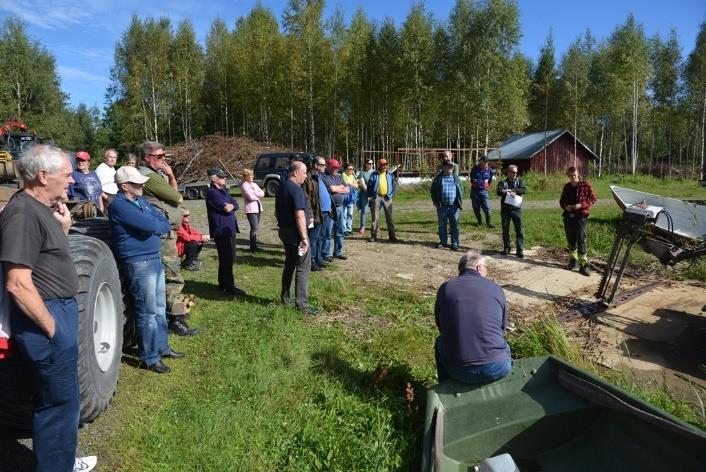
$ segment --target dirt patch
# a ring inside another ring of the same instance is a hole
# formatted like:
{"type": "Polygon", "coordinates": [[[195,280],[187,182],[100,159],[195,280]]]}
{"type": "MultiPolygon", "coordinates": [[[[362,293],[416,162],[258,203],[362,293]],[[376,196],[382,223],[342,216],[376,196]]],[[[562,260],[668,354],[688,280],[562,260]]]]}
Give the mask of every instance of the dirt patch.
{"type": "MultiPolygon", "coordinates": [[[[665,281],[663,285],[620,306],[598,316],[596,320],[578,319],[564,325],[569,340],[580,347],[584,353],[607,367],[635,376],[658,379],[679,390],[688,389],[690,381],[706,386],[706,376],[701,368],[706,362],[706,313],[701,310],[706,304],[706,287],[698,283],[665,281]]],[[[566,257],[564,252],[537,247],[525,250],[525,259],[500,255],[497,251],[487,250],[490,277],[504,288],[510,307],[510,319],[519,326],[550,314],[556,315],[585,303],[595,301],[594,295],[600,282],[603,263],[599,260],[590,278],[565,269],[566,257]]],[[[353,270],[357,267],[374,267],[382,262],[388,269],[377,271],[358,271],[366,283],[393,282],[424,294],[434,294],[442,283],[457,274],[457,263],[462,253],[434,247],[435,241],[406,239],[399,245],[383,240],[372,244],[359,235],[352,235],[345,242],[345,252],[350,258],[346,261],[337,261],[336,265],[346,270],[353,270]]],[[[633,270],[621,281],[620,292],[656,279],[655,275],[633,270]]],[[[492,245],[492,241],[477,241],[476,248],[492,245]]],[[[355,329],[364,331],[360,324],[355,329]]]]}
{"type": "MultiPolygon", "coordinates": [[[[510,319],[518,326],[550,314],[557,315],[584,303],[593,302],[605,263],[599,260],[592,261],[595,270],[589,278],[563,268],[567,262],[565,251],[538,247],[526,249],[524,259],[502,255],[494,249],[499,246],[499,233],[495,231],[482,235],[465,234],[461,228],[461,250],[436,249],[436,234],[424,231],[399,232],[402,243],[389,243],[383,228],[376,243],[367,242],[368,234],[353,233],[346,238],[344,252],[349,258],[345,261],[336,260],[334,270],[356,274],[365,285],[382,283],[432,297],[442,283],[457,274],[458,261],[464,250],[473,248],[482,250],[488,257],[489,277],[503,287],[510,306],[510,319]]],[[[564,325],[570,341],[581,347],[585,355],[610,368],[644,377],[664,378],[671,385],[682,387],[692,381],[706,386],[706,376],[700,366],[706,364],[706,313],[702,310],[706,304],[706,288],[702,283],[665,281],[662,286],[598,316],[595,320],[577,319],[564,325]]],[[[366,332],[384,327],[379,319],[363,313],[345,311],[322,315],[320,322],[344,322],[356,336],[365,336],[366,332]]],[[[627,271],[620,285],[620,292],[660,279],[657,271],[631,269],[627,271]]],[[[265,202],[262,237],[264,243],[280,245],[271,216],[272,199],[265,202]]],[[[394,212],[418,211],[418,203],[400,202],[394,212]]],[[[247,222],[241,217],[242,238],[247,236],[247,222]]],[[[326,274],[326,270],[312,277],[311,283],[316,283],[316,278],[326,274]]]]}

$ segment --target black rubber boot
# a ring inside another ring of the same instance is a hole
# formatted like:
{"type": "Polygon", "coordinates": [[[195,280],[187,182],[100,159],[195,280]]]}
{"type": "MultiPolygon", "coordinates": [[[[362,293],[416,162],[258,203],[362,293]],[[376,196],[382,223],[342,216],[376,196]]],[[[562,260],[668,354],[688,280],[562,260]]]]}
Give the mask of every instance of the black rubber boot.
{"type": "Polygon", "coordinates": [[[189,327],[186,321],[184,316],[169,316],[168,318],[169,322],[168,326],[170,331],[175,334],[181,336],[192,336],[198,334],[198,329],[193,327],[189,327]]]}

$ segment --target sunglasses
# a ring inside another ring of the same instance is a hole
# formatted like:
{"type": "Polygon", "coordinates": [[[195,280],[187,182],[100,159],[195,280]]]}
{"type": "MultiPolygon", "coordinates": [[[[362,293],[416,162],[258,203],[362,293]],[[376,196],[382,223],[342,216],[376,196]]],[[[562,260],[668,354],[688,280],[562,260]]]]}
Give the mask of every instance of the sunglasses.
{"type": "Polygon", "coordinates": [[[161,160],[161,159],[165,159],[166,154],[146,154],[153,157],[155,157],[161,160]]]}

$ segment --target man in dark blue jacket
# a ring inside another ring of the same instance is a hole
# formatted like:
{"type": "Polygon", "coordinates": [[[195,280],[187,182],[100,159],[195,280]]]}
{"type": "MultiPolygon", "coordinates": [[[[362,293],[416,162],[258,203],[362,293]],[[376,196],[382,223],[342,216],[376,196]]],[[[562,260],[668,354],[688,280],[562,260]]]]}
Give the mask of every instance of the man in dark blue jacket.
{"type": "Polygon", "coordinates": [[[143,368],[159,373],[168,373],[171,369],[160,360],[163,358],[182,358],[184,354],[172,350],[168,343],[168,333],[166,315],[165,273],[160,257],[160,236],[169,232],[171,228],[170,222],[143,197],[143,185],[149,179],[130,166],[123,166],[116,173],[115,177],[119,190],[111,205],[109,216],[112,228],[114,246],[121,264],[127,270],[130,286],[130,293],[133,298],[138,338],[139,357],[143,368]]]}
{"type": "Polygon", "coordinates": [[[221,168],[211,168],[207,171],[211,182],[206,199],[207,214],[209,226],[210,237],[214,240],[217,249],[219,266],[218,273],[218,287],[229,295],[242,296],[246,293],[234,284],[233,267],[235,255],[235,235],[239,232],[235,212],[239,207],[238,203],[230,194],[226,185],[226,174],[221,168]]]}
{"type": "Polygon", "coordinates": [[[435,352],[438,380],[442,382],[451,378],[464,383],[484,383],[504,377],[511,372],[510,350],[503,336],[508,324],[508,316],[505,296],[501,287],[487,279],[487,268],[484,257],[477,251],[469,251],[459,260],[459,276],[442,284],[438,290],[435,306],[435,320],[441,335],[436,339],[435,352]]]}

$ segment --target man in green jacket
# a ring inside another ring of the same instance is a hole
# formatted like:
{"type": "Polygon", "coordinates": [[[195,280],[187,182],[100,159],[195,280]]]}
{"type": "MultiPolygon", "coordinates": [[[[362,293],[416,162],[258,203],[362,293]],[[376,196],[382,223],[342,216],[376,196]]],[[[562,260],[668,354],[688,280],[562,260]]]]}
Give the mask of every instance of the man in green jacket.
{"type": "Polygon", "coordinates": [[[459,226],[460,212],[462,208],[462,200],[464,191],[463,184],[458,175],[454,174],[454,163],[449,160],[445,160],[442,164],[442,172],[437,175],[434,179],[431,186],[431,196],[433,203],[437,210],[439,242],[436,248],[441,248],[448,247],[447,238],[447,227],[450,226],[451,240],[451,250],[457,251],[459,247],[459,226]]]}
{"type": "Polygon", "coordinates": [[[192,336],[198,332],[197,328],[190,327],[186,322],[186,316],[193,301],[193,296],[181,294],[185,283],[181,271],[181,262],[176,249],[176,228],[180,225],[182,217],[181,203],[183,199],[177,188],[177,181],[171,168],[166,160],[166,155],[163,145],[156,142],[149,141],[142,144],[141,149],[142,164],[138,169],[140,173],[148,179],[144,186],[144,197],[156,208],[161,211],[171,224],[171,231],[161,237],[161,250],[160,254],[165,271],[167,315],[170,331],[180,336],[192,336]]]}

